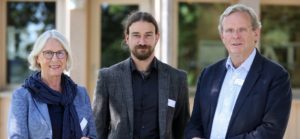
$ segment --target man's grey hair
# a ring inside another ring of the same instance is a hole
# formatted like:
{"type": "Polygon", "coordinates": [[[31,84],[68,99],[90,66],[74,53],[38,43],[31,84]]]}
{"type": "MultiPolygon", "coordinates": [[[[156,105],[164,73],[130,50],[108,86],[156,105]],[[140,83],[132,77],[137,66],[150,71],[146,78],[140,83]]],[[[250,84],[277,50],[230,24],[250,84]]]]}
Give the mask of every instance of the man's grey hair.
{"type": "Polygon", "coordinates": [[[34,71],[40,71],[41,69],[40,65],[37,62],[37,57],[41,52],[45,45],[49,39],[55,39],[60,42],[64,49],[67,53],[67,65],[65,71],[65,72],[69,72],[71,68],[72,64],[72,59],[73,61],[71,54],[71,49],[66,38],[65,39],[64,35],[59,32],[55,30],[49,30],[45,32],[38,37],[33,47],[33,48],[28,57],[28,61],[30,65],[29,68],[30,69],[34,71]]]}
{"type": "Polygon", "coordinates": [[[257,14],[255,12],[252,8],[242,4],[234,4],[236,5],[229,6],[222,14],[219,19],[219,23],[218,27],[219,33],[222,33],[223,29],[223,27],[222,23],[225,17],[226,17],[233,13],[238,12],[244,12],[248,14],[250,16],[251,20],[251,25],[253,30],[260,28],[258,29],[260,29],[262,25],[261,24],[261,23],[258,18],[257,14]]]}

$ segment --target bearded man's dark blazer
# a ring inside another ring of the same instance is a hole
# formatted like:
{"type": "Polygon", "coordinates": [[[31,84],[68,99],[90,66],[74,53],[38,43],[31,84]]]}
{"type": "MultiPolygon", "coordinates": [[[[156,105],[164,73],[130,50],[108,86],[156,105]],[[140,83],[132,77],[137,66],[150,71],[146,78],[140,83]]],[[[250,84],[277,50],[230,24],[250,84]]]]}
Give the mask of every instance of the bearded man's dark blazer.
{"type": "MultiPolygon", "coordinates": [[[[133,100],[132,81],[130,65],[130,58],[129,58],[121,62],[108,68],[101,69],[98,74],[99,74],[93,104],[93,110],[95,118],[96,129],[99,139],[133,139],[134,120],[134,109],[133,100]]],[[[159,135],[161,139],[178,139],[184,137],[184,129],[190,117],[189,110],[188,92],[187,83],[187,76],[185,72],[174,68],[157,60],[158,76],[158,107],[159,135]],[[176,105],[173,107],[168,106],[168,99],[174,100],[176,105]]]]}

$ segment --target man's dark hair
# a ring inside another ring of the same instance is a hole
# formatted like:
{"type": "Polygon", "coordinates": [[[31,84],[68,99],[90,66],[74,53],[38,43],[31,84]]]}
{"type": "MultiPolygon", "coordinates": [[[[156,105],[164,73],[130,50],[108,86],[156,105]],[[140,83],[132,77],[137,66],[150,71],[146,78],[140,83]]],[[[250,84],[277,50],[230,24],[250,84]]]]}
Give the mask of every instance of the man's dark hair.
{"type": "Polygon", "coordinates": [[[124,35],[127,34],[129,34],[129,27],[134,23],[139,21],[143,21],[151,23],[155,26],[155,34],[157,34],[159,32],[158,27],[158,25],[155,19],[150,13],[138,11],[135,11],[128,15],[128,16],[123,25],[124,25],[124,35]]]}

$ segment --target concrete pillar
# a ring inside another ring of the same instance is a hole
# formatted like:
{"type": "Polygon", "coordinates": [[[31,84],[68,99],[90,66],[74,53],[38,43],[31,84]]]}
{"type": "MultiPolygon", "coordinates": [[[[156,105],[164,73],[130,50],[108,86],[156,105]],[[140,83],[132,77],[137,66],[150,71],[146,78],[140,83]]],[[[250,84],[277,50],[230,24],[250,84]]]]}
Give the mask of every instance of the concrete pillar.
{"type": "Polygon", "coordinates": [[[164,62],[169,64],[174,67],[177,67],[178,60],[177,59],[178,55],[177,50],[177,28],[178,24],[177,9],[178,8],[177,1],[171,0],[155,0],[155,7],[154,15],[158,22],[160,29],[160,39],[157,46],[156,47],[156,52],[155,52],[157,57],[164,62]]]}
{"type": "Polygon", "coordinates": [[[67,37],[68,40],[69,38],[69,37],[67,33],[68,29],[67,31],[68,25],[66,23],[67,19],[68,21],[68,16],[67,1],[70,1],[68,0],[55,0],[56,6],[56,20],[55,18],[56,30],[57,30],[63,34],[67,37]]]}
{"type": "Polygon", "coordinates": [[[11,96],[11,92],[1,92],[0,97],[0,108],[1,112],[0,119],[0,138],[3,139],[7,138],[8,134],[7,136],[7,127],[8,117],[10,105],[11,96]]]}
{"type": "Polygon", "coordinates": [[[87,53],[88,55],[87,48],[87,12],[86,7],[87,5],[85,0],[72,0],[70,1],[69,2],[69,6],[68,6],[70,14],[69,26],[70,44],[72,50],[73,62],[73,67],[70,74],[73,80],[75,80],[77,84],[82,85],[86,87],[88,83],[87,78],[87,53]]]}
{"type": "Polygon", "coordinates": [[[258,16],[259,18],[260,16],[260,1],[262,0],[240,0],[240,2],[238,3],[244,4],[248,6],[252,7],[258,16]]]}
{"type": "Polygon", "coordinates": [[[6,27],[6,0],[0,0],[0,63],[1,67],[0,78],[0,91],[5,89],[6,83],[6,65],[7,67],[6,60],[6,27]]]}

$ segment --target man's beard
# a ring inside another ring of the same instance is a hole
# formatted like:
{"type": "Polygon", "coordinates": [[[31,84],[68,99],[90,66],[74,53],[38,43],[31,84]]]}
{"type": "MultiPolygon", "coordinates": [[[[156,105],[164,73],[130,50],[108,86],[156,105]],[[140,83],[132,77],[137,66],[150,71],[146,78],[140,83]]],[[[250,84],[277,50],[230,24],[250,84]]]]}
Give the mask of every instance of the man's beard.
{"type": "Polygon", "coordinates": [[[138,59],[141,60],[145,60],[149,58],[152,54],[154,50],[154,46],[153,48],[149,45],[137,45],[137,47],[136,45],[132,51],[131,49],[131,53],[138,59]]]}

